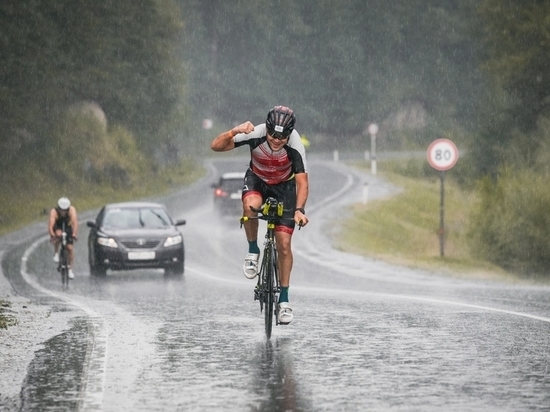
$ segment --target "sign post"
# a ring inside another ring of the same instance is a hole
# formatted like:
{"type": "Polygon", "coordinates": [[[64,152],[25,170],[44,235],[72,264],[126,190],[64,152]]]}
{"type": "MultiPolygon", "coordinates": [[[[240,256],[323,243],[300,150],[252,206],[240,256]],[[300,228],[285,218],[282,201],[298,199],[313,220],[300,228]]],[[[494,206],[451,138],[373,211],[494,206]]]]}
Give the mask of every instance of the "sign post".
{"type": "Polygon", "coordinates": [[[440,256],[444,257],[444,241],[445,237],[444,222],[444,172],[454,167],[458,159],[459,155],[456,145],[450,139],[437,139],[430,144],[427,153],[428,162],[432,167],[440,172],[441,189],[440,190],[440,225],[439,232],[440,252],[440,256]]]}
{"type": "Polygon", "coordinates": [[[376,163],[376,136],[378,132],[379,129],[377,124],[373,123],[371,123],[368,127],[368,132],[371,137],[370,151],[371,171],[371,175],[376,175],[377,170],[376,163]]]}

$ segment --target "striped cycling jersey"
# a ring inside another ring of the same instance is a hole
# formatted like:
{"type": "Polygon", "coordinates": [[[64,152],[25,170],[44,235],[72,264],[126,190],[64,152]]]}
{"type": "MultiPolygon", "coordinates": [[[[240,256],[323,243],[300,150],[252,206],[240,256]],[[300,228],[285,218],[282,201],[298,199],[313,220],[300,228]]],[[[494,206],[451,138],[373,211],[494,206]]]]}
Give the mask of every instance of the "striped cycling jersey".
{"type": "Polygon", "coordinates": [[[241,133],[234,136],[235,147],[239,147],[245,145],[249,145],[251,154],[250,169],[267,184],[272,185],[280,183],[294,177],[295,173],[307,173],[305,149],[298,132],[294,129],[287,143],[279,151],[273,151],[267,141],[267,133],[265,124],[255,126],[255,130],[248,134],[241,133]]]}

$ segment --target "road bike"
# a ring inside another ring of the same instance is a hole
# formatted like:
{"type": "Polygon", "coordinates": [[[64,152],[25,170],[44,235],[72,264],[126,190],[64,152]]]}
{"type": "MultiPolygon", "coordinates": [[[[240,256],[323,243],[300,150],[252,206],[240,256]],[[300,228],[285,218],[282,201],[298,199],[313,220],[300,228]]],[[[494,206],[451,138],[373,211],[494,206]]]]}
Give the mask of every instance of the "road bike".
{"type": "Polygon", "coordinates": [[[281,217],[285,211],[283,203],[279,202],[275,199],[270,197],[266,199],[265,203],[258,209],[251,207],[251,210],[259,214],[255,217],[249,217],[243,216],[240,221],[241,225],[250,219],[257,219],[266,221],[267,225],[267,229],[265,237],[263,254],[257,282],[254,291],[254,301],[258,300],[260,304],[260,309],[264,314],[266,335],[269,340],[271,336],[274,316],[276,324],[278,326],[278,297],[280,293],[277,252],[275,233],[275,226],[283,220],[290,219],[281,217]]]}
{"type": "Polygon", "coordinates": [[[58,271],[61,275],[62,283],[63,288],[67,288],[69,283],[69,269],[68,252],[67,243],[68,243],[66,227],[66,224],[63,220],[61,229],[62,233],[61,239],[59,247],[59,256],[58,271]]]}

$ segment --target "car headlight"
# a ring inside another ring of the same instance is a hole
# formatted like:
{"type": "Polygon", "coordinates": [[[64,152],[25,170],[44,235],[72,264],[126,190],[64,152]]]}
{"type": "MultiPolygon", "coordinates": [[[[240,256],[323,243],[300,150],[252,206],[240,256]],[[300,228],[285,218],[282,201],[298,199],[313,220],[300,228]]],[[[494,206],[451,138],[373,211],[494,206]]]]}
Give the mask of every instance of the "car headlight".
{"type": "Polygon", "coordinates": [[[109,247],[112,248],[117,248],[118,246],[117,242],[112,238],[97,237],[97,243],[103,246],[109,247]]]}
{"type": "Polygon", "coordinates": [[[176,235],[178,236],[168,237],[164,243],[164,247],[174,246],[183,242],[183,238],[182,235],[176,235]]]}

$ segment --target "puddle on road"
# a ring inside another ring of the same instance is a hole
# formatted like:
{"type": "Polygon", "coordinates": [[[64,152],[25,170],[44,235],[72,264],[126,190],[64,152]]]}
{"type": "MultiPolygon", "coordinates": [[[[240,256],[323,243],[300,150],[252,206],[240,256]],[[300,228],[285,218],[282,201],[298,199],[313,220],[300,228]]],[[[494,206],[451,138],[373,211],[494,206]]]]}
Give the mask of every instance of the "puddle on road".
{"type": "Polygon", "coordinates": [[[72,320],[70,329],[52,338],[44,343],[44,348],[36,351],[35,356],[28,369],[21,393],[21,411],[71,411],[78,410],[82,401],[81,396],[82,383],[81,379],[87,348],[87,340],[88,324],[86,318],[77,318],[72,320]]]}

